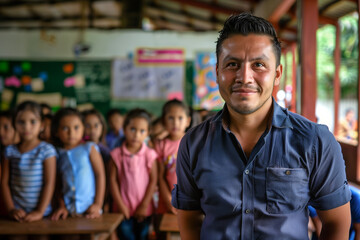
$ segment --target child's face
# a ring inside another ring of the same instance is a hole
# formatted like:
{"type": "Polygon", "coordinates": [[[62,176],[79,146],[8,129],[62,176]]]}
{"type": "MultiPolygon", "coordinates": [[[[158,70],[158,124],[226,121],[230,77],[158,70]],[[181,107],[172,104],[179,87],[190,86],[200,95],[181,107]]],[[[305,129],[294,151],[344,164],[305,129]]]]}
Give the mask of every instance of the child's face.
{"type": "Polygon", "coordinates": [[[10,119],[6,117],[0,117],[0,140],[2,145],[7,146],[11,144],[13,144],[15,137],[15,130],[13,127],[10,119]]]}
{"type": "Polygon", "coordinates": [[[165,128],[169,133],[170,136],[174,138],[178,138],[183,136],[187,127],[189,126],[190,122],[191,119],[187,116],[185,111],[182,107],[178,106],[172,106],[165,115],[164,118],[164,122],[165,128]]]}
{"type": "Polygon", "coordinates": [[[126,139],[127,146],[134,148],[136,148],[140,147],[148,135],[148,130],[149,126],[147,121],[143,118],[133,118],[135,119],[131,119],[129,123],[124,130],[124,132],[126,139]]]}
{"type": "Polygon", "coordinates": [[[57,133],[58,137],[61,141],[63,143],[63,147],[66,149],[70,149],[75,147],[81,143],[84,132],[84,128],[83,124],[78,116],[74,115],[69,115],[64,117],[60,120],[59,127],[57,133]]]}
{"type": "Polygon", "coordinates": [[[33,141],[34,139],[38,139],[42,126],[42,123],[40,117],[33,112],[29,110],[25,110],[18,113],[15,120],[15,128],[19,135],[21,140],[24,141],[33,141]]]}
{"type": "Polygon", "coordinates": [[[103,126],[100,120],[96,115],[92,114],[88,115],[87,115],[85,119],[85,136],[89,137],[91,141],[93,141],[97,143],[99,142],[103,131],[103,126]]]}
{"type": "Polygon", "coordinates": [[[118,114],[114,114],[110,116],[108,120],[109,126],[112,131],[117,134],[123,126],[123,123],[124,119],[122,115],[118,114]]]}
{"type": "Polygon", "coordinates": [[[151,132],[150,137],[151,135],[152,139],[160,140],[164,138],[168,135],[168,133],[164,127],[164,125],[160,122],[157,123],[151,127],[151,132]]]}

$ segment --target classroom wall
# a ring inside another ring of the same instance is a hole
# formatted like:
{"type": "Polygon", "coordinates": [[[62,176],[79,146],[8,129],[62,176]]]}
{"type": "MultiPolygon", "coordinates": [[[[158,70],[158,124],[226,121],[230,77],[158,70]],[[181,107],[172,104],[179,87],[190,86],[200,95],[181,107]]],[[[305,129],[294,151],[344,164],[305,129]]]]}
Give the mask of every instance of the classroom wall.
{"type": "MultiPolygon", "coordinates": [[[[103,58],[126,57],[138,47],[177,47],[185,49],[186,59],[194,59],[194,54],[198,51],[215,51],[215,43],[218,33],[216,32],[176,32],[166,31],[146,32],[139,30],[110,30],[108,31],[91,29],[93,30],[86,30],[84,34],[84,41],[92,46],[89,53],[80,58],[103,58]]],[[[0,30],[0,58],[7,58],[47,59],[74,59],[73,46],[80,38],[80,30],[50,30],[46,31],[36,30],[0,30]]]]}
{"type": "MultiPolygon", "coordinates": [[[[185,50],[186,66],[186,80],[184,86],[185,100],[187,104],[192,105],[192,75],[193,71],[192,64],[190,64],[195,57],[196,52],[206,51],[215,52],[215,44],[218,34],[217,32],[181,32],[163,31],[147,32],[139,30],[108,30],[110,31],[91,29],[85,31],[83,37],[85,43],[89,44],[91,48],[89,52],[79,57],[75,56],[73,50],[74,44],[78,42],[81,38],[81,34],[79,30],[19,30],[11,29],[9,30],[0,30],[0,59],[7,60],[20,60],[61,61],[69,61],[85,59],[94,60],[98,59],[107,61],[116,58],[123,58],[133,54],[137,47],[147,47],[162,48],[171,47],[182,48],[185,50]]],[[[166,100],[136,101],[133,100],[129,101],[111,99],[108,108],[116,107],[125,111],[135,107],[145,107],[156,115],[160,115],[162,103],[166,100]]],[[[108,111],[105,107],[103,110],[108,111]]]]}

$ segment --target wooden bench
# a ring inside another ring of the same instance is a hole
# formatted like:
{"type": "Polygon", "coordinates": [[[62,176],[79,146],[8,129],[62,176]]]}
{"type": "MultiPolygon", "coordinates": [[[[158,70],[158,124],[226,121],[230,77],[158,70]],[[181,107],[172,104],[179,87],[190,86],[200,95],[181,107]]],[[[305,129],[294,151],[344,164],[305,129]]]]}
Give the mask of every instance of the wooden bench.
{"type": "Polygon", "coordinates": [[[166,238],[167,240],[171,240],[173,235],[179,236],[179,229],[178,225],[177,216],[173,214],[165,213],[167,214],[164,214],[162,219],[160,223],[160,228],[159,226],[160,231],[166,232],[166,238]]]}
{"type": "Polygon", "coordinates": [[[0,235],[45,235],[54,235],[52,234],[61,235],[65,234],[68,235],[81,235],[81,239],[85,239],[98,240],[107,239],[111,234],[117,227],[123,219],[123,214],[105,213],[100,218],[94,219],[87,219],[83,217],[70,217],[65,220],[52,221],[48,219],[44,219],[40,221],[33,222],[27,223],[22,223],[14,221],[7,219],[0,219],[0,235]]]}

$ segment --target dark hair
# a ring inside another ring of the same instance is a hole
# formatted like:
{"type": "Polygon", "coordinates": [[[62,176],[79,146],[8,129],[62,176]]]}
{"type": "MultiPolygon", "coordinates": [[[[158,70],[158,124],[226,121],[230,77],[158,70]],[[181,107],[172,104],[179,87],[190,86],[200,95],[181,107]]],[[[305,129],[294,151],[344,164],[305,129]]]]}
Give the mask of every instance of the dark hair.
{"type": "Polygon", "coordinates": [[[51,125],[51,129],[52,143],[56,146],[61,147],[63,144],[59,138],[57,137],[57,133],[60,123],[61,119],[67,116],[78,116],[81,121],[83,124],[83,115],[76,109],[68,107],[64,108],[62,108],[57,111],[53,118],[51,125]]]}
{"type": "Polygon", "coordinates": [[[49,110],[51,113],[52,111],[52,109],[50,105],[46,103],[42,103],[40,104],[41,108],[41,109],[45,108],[49,110]]]}
{"type": "Polygon", "coordinates": [[[42,120],[42,116],[41,107],[37,102],[31,101],[25,101],[21,103],[20,103],[16,108],[15,112],[13,116],[12,122],[15,129],[15,124],[16,118],[19,113],[23,111],[29,111],[33,112],[35,116],[39,117],[40,120],[42,120]]]}
{"type": "Polygon", "coordinates": [[[122,115],[121,111],[118,109],[112,108],[114,109],[111,109],[107,112],[106,117],[108,121],[110,117],[115,114],[122,115]]]}
{"type": "Polygon", "coordinates": [[[162,118],[163,120],[165,116],[171,107],[177,106],[183,108],[183,109],[188,117],[190,116],[190,111],[189,109],[184,102],[181,101],[176,99],[175,99],[167,101],[163,106],[162,111],[162,118]]]}
{"type": "Polygon", "coordinates": [[[14,118],[14,111],[12,110],[3,110],[5,111],[0,111],[0,117],[3,117],[9,119],[12,123],[12,119],[14,118]]]}
{"type": "Polygon", "coordinates": [[[86,110],[82,112],[84,119],[89,115],[94,115],[98,117],[103,128],[102,131],[100,138],[100,143],[101,141],[104,145],[105,143],[105,134],[107,131],[107,127],[106,122],[103,116],[100,112],[95,109],[89,109],[91,110],[86,110]]]}
{"type": "Polygon", "coordinates": [[[138,118],[142,118],[146,120],[148,124],[148,130],[150,130],[151,122],[152,122],[150,114],[145,110],[140,108],[136,108],[127,113],[127,114],[124,121],[123,128],[125,129],[132,119],[138,118]]]}
{"type": "Polygon", "coordinates": [[[276,32],[274,28],[271,23],[264,19],[260,17],[255,16],[250,13],[245,12],[240,14],[230,16],[225,22],[223,28],[219,31],[219,35],[216,44],[216,52],[217,60],[218,62],[221,50],[223,41],[232,36],[236,34],[247,36],[248,34],[252,34],[267,35],[272,38],[273,46],[274,53],[276,58],[276,66],[280,65],[281,49],[281,45],[277,37],[276,32]]]}

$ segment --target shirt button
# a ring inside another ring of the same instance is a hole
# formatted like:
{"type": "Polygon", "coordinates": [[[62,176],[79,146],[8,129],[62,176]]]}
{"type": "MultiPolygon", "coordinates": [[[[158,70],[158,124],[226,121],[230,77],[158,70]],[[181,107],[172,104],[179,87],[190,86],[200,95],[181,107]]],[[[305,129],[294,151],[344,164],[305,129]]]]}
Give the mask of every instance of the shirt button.
{"type": "Polygon", "coordinates": [[[245,212],[247,214],[248,214],[252,211],[250,209],[246,209],[245,212]]]}
{"type": "Polygon", "coordinates": [[[292,174],[291,173],[291,171],[290,170],[286,170],[285,174],[288,175],[292,174]]]}
{"type": "Polygon", "coordinates": [[[248,173],[249,175],[249,170],[247,168],[245,171],[246,176],[248,173]]]}
{"type": "Polygon", "coordinates": [[[75,186],[72,186],[71,190],[74,191],[75,191],[75,186]]]}

